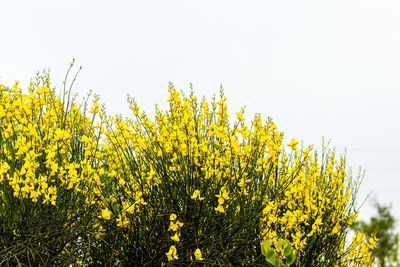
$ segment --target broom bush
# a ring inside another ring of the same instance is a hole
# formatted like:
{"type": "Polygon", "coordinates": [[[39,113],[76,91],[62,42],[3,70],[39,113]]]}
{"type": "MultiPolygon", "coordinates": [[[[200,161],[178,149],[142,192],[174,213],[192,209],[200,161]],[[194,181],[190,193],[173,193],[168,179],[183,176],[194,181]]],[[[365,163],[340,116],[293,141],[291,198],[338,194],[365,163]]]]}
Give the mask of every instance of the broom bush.
{"type": "Polygon", "coordinates": [[[97,96],[78,105],[70,90],[64,90],[59,98],[45,73],[33,80],[26,93],[16,84],[11,88],[1,85],[0,104],[0,264],[14,266],[80,265],[195,266],[199,265],[214,266],[273,266],[263,253],[269,252],[283,266],[368,266],[372,264],[371,251],[375,246],[376,238],[356,232],[351,235],[350,227],[357,216],[356,195],[360,182],[360,175],[353,179],[346,169],[346,158],[324,144],[321,153],[317,153],[312,146],[303,146],[293,139],[286,143],[271,118],[264,120],[257,114],[250,124],[245,121],[243,108],[238,111],[235,119],[230,119],[223,89],[217,98],[198,100],[192,89],[188,95],[179,92],[169,83],[169,110],[156,109],[154,119],[141,110],[133,98],[127,98],[132,117],[108,116],[99,104],[97,96]],[[262,254],[261,242],[269,246],[262,254]]]}

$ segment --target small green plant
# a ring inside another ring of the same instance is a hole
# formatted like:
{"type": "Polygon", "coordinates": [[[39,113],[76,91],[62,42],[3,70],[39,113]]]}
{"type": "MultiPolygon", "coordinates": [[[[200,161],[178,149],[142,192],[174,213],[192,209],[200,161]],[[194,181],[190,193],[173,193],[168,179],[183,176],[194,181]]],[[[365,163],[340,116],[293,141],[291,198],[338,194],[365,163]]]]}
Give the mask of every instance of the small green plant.
{"type": "Polygon", "coordinates": [[[284,239],[281,239],[274,243],[273,244],[272,240],[264,240],[261,244],[261,249],[262,255],[264,255],[268,263],[275,267],[284,267],[289,266],[293,264],[295,259],[294,256],[292,247],[289,241],[288,241],[284,239]],[[276,251],[276,249],[279,251],[283,251],[283,253],[286,259],[286,263],[284,263],[276,251]]]}

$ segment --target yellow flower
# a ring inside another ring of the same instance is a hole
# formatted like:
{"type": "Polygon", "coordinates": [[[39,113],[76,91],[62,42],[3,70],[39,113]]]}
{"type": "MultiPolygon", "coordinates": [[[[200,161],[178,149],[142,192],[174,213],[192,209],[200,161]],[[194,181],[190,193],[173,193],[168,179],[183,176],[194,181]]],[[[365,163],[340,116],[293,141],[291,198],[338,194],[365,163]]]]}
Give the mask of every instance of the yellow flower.
{"type": "Polygon", "coordinates": [[[171,231],[176,231],[181,227],[183,226],[183,223],[179,221],[179,220],[174,223],[171,219],[170,224],[168,230],[168,231],[173,230],[171,231]]]}
{"type": "Polygon", "coordinates": [[[303,157],[307,157],[310,150],[311,149],[307,148],[302,151],[303,157]]]}
{"type": "Polygon", "coordinates": [[[294,139],[290,140],[292,141],[286,146],[290,147],[295,150],[297,149],[297,146],[299,142],[298,142],[294,139]]]}
{"type": "Polygon", "coordinates": [[[195,190],[192,195],[191,198],[192,199],[197,200],[195,199],[203,200],[204,198],[205,197],[200,197],[200,192],[199,190],[195,190]]]}
{"type": "Polygon", "coordinates": [[[106,220],[109,220],[111,217],[111,213],[109,209],[108,208],[104,208],[106,209],[101,210],[101,216],[98,217],[102,218],[106,220]]]}
{"type": "Polygon", "coordinates": [[[1,175],[7,172],[10,168],[10,167],[7,162],[0,162],[0,175],[1,175]]]}
{"type": "Polygon", "coordinates": [[[179,242],[180,241],[178,233],[174,233],[176,234],[173,236],[171,236],[171,239],[176,242],[179,242]]]}
{"type": "Polygon", "coordinates": [[[222,205],[218,205],[218,207],[214,209],[217,211],[221,213],[225,213],[225,211],[222,205]]]}
{"type": "Polygon", "coordinates": [[[242,117],[242,112],[237,112],[236,114],[236,118],[240,121],[244,121],[245,120],[243,116],[242,117]]]}
{"type": "Polygon", "coordinates": [[[116,218],[117,224],[117,226],[120,227],[124,227],[129,224],[129,220],[124,216],[123,217],[120,213],[117,219],[116,218]]]}
{"type": "Polygon", "coordinates": [[[177,252],[177,251],[176,247],[172,245],[169,250],[167,254],[166,252],[167,258],[168,256],[168,261],[173,261],[174,259],[178,259],[177,252]]]}
{"type": "Polygon", "coordinates": [[[177,223],[175,223],[172,221],[170,221],[170,225],[168,231],[172,230],[173,231],[177,231],[179,227],[177,223]]]}
{"type": "Polygon", "coordinates": [[[173,213],[170,215],[170,221],[172,221],[176,219],[177,217],[177,215],[173,213]]]}
{"type": "Polygon", "coordinates": [[[332,230],[331,234],[333,235],[338,233],[340,229],[340,226],[337,222],[332,230]]]}
{"type": "Polygon", "coordinates": [[[31,191],[30,194],[31,197],[33,202],[37,202],[37,198],[39,197],[40,193],[41,192],[35,191],[31,191]]]}
{"type": "Polygon", "coordinates": [[[222,202],[220,199],[219,202],[221,202],[223,203],[223,200],[228,200],[230,199],[229,194],[226,190],[226,188],[224,187],[222,187],[219,194],[214,196],[219,197],[217,198],[222,199],[222,202]]]}
{"type": "Polygon", "coordinates": [[[373,233],[368,240],[368,248],[372,250],[372,249],[376,248],[376,244],[378,240],[378,239],[373,233]]]}
{"type": "Polygon", "coordinates": [[[16,229],[14,229],[13,232],[15,236],[20,236],[20,234],[18,234],[16,229]]]}
{"type": "Polygon", "coordinates": [[[201,261],[203,260],[202,255],[202,254],[199,248],[197,248],[194,253],[194,255],[196,259],[197,260],[201,261]]]}

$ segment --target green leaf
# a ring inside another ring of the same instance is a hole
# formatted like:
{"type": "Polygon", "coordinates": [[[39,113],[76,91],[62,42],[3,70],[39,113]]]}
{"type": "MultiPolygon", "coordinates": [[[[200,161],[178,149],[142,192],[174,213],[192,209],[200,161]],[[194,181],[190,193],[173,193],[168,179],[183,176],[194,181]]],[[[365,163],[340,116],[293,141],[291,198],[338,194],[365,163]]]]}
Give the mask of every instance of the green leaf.
{"type": "Polygon", "coordinates": [[[292,252],[290,255],[286,256],[286,264],[289,266],[294,263],[295,259],[294,255],[293,254],[292,252]]]}
{"type": "Polygon", "coordinates": [[[276,267],[280,267],[282,264],[282,262],[279,257],[275,252],[274,250],[273,253],[270,258],[267,259],[267,262],[271,263],[272,265],[276,267]]]}
{"type": "Polygon", "coordinates": [[[265,241],[261,242],[261,249],[262,255],[266,256],[268,255],[267,252],[268,249],[271,248],[272,243],[271,240],[263,240],[265,241]]]}
{"type": "Polygon", "coordinates": [[[284,254],[285,256],[289,256],[289,255],[293,254],[293,252],[292,248],[290,244],[288,244],[284,249],[284,254]]]}

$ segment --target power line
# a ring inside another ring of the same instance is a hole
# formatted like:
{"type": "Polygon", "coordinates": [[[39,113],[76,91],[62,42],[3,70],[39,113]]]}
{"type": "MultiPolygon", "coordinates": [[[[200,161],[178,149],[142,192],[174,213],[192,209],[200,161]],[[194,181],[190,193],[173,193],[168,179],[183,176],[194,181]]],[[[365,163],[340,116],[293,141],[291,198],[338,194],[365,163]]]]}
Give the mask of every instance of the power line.
{"type": "Polygon", "coordinates": [[[400,149],[394,148],[346,148],[347,151],[355,152],[372,153],[400,153],[400,149]]]}

